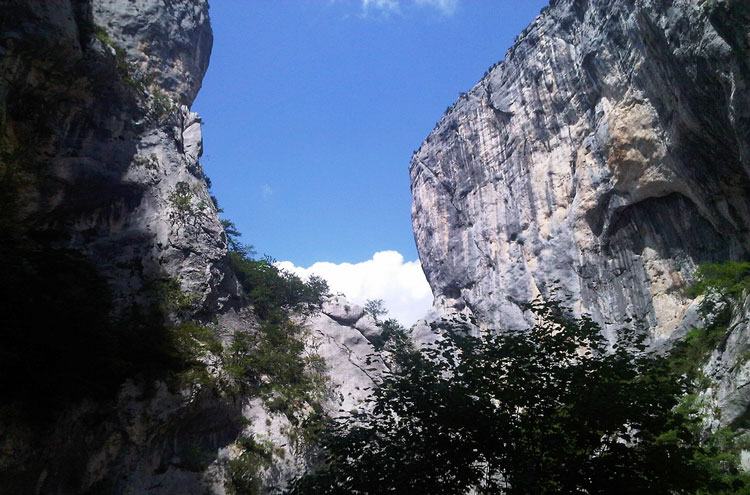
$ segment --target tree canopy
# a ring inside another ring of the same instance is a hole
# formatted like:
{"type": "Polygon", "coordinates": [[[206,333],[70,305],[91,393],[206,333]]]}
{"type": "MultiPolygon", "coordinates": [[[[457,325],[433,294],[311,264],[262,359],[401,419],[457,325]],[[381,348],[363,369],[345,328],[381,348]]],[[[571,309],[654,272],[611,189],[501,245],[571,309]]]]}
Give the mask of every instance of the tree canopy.
{"type": "Polygon", "coordinates": [[[319,468],[294,482],[290,492],[297,495],[317,493],[336,494],[462,494],[471,491],[481,494],[631,494],[734,493],[726,483],[711,475],[704,461],[710,454],[694,440],[696,420],[677,407],[687,383],[673,372],[667,357],[647,351],[642,334],[628,327],[619,331],[613,345],[602,336],[600,327],[589,318],[571,318],[560,304],[537,301],[528,307],[538,318],[533,328],[517,331],[487,332],[474,338],[466,321],[441,325],[442,339],[434,346],[418,352],[401,338],[393,352],[394,370],[373,393],[371,409],[333,423],[323,443],[319,468]]]}

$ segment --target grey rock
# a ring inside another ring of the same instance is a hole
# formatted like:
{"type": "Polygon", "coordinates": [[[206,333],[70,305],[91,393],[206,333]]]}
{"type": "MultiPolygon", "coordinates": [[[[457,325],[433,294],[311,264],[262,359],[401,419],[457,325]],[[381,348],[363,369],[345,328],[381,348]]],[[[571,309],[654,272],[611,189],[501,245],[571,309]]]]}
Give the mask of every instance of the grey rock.
{"type": "MultiPolygon", "coordinates": [[[[11,0],[3,4],[0,19],[0,148],[3,165],[18,171],[24,182],[17,211],[3,212],[30,230],[55,239],[54,247],[79,251],[107,277],[117,311],[148,299],[143,288],[156,281],[174,279],[192,304],[191,313],[208,321],[216,317],[227,341],[238,328],[251,329],[256,321],[246,308],[236,280],[228,266],[226,239],[199,160],[202,150],[201,119],[189,109],[207,67],[212,38],[206,1],[11,0]]],[[[205,493],[212,482],[204,478],[205,456],[214,456],[238,437],[242,403],[213,396],[199,385],[178,392],[159,381],[152,383],[126,383],[115,398],[61,406],[60,417],[47,433],[16,440],[4,431],[0,438],[4,489],[22,493],[205,493]]],[[[216,363],[209,363],[209,370],[218,373],[216,363]]]]}
{"type": "Polygon", "coordinates": [[[382,329],[374,318],[368,314],[366,314],[359,319],[354,323],[354,328],[361,332],[364,337],[372,343],[379,341],[382,333],[382,329]]]}
{"type": "Polygon", "coordinates": [[[335,295],[337,296],[332,296],[323,302],[322,307],[322,312],[331,318],[343,324],[353,324],[363,317],[365,313],[363,307],[348,302],[343,296],[335,295]]]}
{"type": "Polygon", "coordinates": [[[531,322],[520,306],[537,296],[567,298],[575,312],[590,314],[611,332],[612,323],[631,318],[645,323],[655,340],[664,340],[679,327],[694,301],[683,293],[697,264],[746,257],[750,252],[750,91],[746,90],[750,74],[747,61],[749,16],[743,2],[556,0],[520,35],[503,60],[450,108],[412,158],[410,169],[413,200],[412,218],[419,254],[439,312],[473,314],[485,327],[522,328],[531,322]]]}
{"type": "Polygon", "coordinates": [[[126,61],[142,74],[151,76],[160,89],[174,96],[176,102],[190,106],[200,87],[209,62],[213,38],[208,15],[208,2],[204,0],[185,2],[166,2],[154,0],[134,0],[122,2],[95,0],[90,2],[91,21],[106,33],[113,43],[125,50],[126,61]]]}
{"type": "Polygon", "coordinates": [[[341,416],[340,409],[345,414],[353,410],[366,407],[365,401],[381,375],[387,368],[383,360],[376,352],[370,341],[354,326],[344,325],[323,313],[320,313],[309,320],[306,325],[311,334],[311,347],[326,361],[333,386],[334,396],[328,407],[333,416],[341,416]]]}
{"type": "MultiPolygon", "coordinates": [[[[750,408],[750,348],[750,297],[745,297],[742,303],[735,308],[724,338],[703,369],[706,376],[712,384],[701,393],[704,411],[711,427],[723,427],[731,425],[745,418],[750,408]]],[[[706,320],[710,321],[713,317],[709,316],[706,320]]]]}
{"type": "Polygon", "coordinates": [[[142,288],[155,280],[176,279],[182,290],[195,298],[196,311],[220,311],[241,305],[242,296],[227,264],[226,240],[199,161],[202,152],[201,119],[187,108],[196,95],[208,64],[212,40],[207,1],[158,2],[151,0],[116,2],[99,0],[42,2],[31,0],[12,0],[4,11],[0,29],[6,54],[0,61],[0,70],[7,75],[0,84],[1,108],[0,115],[2,148],[23,157],[24,163],[40,163],[44,173],[29,177],[17,219],[37,231],[55,232],[62,247],[81,251],[108,276],[116,304],[124,308],[140,298],[142,288]],[[37,102],[42,110],[35,112],[28,102],[37,102]]]}

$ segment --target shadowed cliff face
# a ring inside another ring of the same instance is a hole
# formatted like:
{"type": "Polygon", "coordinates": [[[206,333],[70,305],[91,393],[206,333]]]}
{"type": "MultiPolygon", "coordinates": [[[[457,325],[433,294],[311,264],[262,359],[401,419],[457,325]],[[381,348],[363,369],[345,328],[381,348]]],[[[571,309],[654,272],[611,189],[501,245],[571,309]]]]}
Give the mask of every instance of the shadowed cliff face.
{"type": "Polygon", "coordinates": [[[681,323],[693,301],[682,293],[697,264],[748,256],[750,249],[750,54],[749,47],[750,14],[744,2],[563,0],[552,3],[519,37],[504,59],[446,113],[411,160],[414,232],[423,266],[441,310],[470,312],[486,325],[515,328],[527,324],[519,305],[557,286],[570,296],[573,307],[605,323],[629,317],[643,319],[657,337],[670,335],[681,323]]]}
{"type": "MultiPolygon", "coordinates": [[[[277,396],[260,394],[254,375],[263,374],[262,385],[272,385],[266,369],[228,370],[239,357],[233,346],[238,333],[248,341],[265,333],[259,312],[249,304],[227,257],[227,240],[199,160],[202,152],[201,118],[189,110],[208,65],[212,39],[206,0],[9,0],[0,9],[0,256],[7,265],[0,291],[0,362],[0,493],[69,494],[180,494],[225,493],[238,481],[278,488],[306,467],[310,457],[295,411],[284,413],[277,396]],[[264,461],[242,465],[248,438],[263,440],[264,461]]],[[[335,415],[358,408],[385,364],[373,355],[380,330],[361,308],[334,297],[318,313],[295,315],[306,356],[319,355],[321,372],[328,377],[320,411],[335,415]]],[[[272,361],[289,349],[265,349],[264,359],[272,361]]]]}
{"type": "Polygon", "coordinates": [[[183,290],[197,296],[206,310],[219,309],[238,292],[226,268],[226,241],[198,159],[202,153],[201,118],[189,110],[208,65],[212,41],[207,2],[160,2],[149,0],[121,2],[69,0],[39,1],[12,0],[4,8],[0,41],[2,47],[0,97],[0,147],[6,180],[16,181],[16,197],[5,199],[3,216],[33,232],[54,233],[57,247],[71,248],[84,253],[107,275],[119,305],[128,304],[148,280],[169,277],[178,279],[183,290]]]}

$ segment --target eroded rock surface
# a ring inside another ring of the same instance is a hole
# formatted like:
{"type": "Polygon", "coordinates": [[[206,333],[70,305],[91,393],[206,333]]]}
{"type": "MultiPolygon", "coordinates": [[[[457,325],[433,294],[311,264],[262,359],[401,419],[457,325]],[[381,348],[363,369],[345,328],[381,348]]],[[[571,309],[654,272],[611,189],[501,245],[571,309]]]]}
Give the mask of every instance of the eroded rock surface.
{"type": "Polygon", "coordinates": [[[693,301],[683,293],[697,264],[746,257],[750,251],[750,75],[749,40],[750,13],[744,1],[652,0],[645,1],[555,0],[518,38],[505,57],[451,107],[412,158],[413,225],[420,258],[440,311],[471,313],[488,327],[523,327],[529,323],[520,305],[559,286],[559,297],[570,296],[573,307],[605,324],[631,317],[644,321],[658,340],[676,330],[693,301]]]}
{"type": "MultiPolygon", "coordinates": [[[[116,315],[154,303],[154,285],[165,282],[170,291],[159,302],[182,308],[169,314],[170,324],[203,322],[225,348],[201,354],[207,374],[197,378],[170,376],[148,381],[137,375],[106,395],[63,403],[39,431],[24,430],[24,425],[0,430],[0,493],[227,494],[232,462],[243,456],[242,440],[254,439],[274,456],[270,466],[256,465],[253,472],[239,471],[245,482],[256,477],[267,487],[279,487],[308,466],[308,447],[300,439],[299,425],[263,400],[256,383],[236,384],[244,377],[227,372],[225,359],[237,332],[260,333],[261,321],[245,299],[228,262],[226,238],[199,159],[202,153],[201,118],[189,110],[208,65],[212,39],[206,0],[157,1],[153,0],[12,0],[3,4],[0,25],[0,162],[5,187],[0,194],[0,229],[22,238],[42,239],[56,250],[79,253],[105,277],[116,315]]],[[[321,406],[333,417],[359,409],[384,365],[368,339],[377,339],[380,328],[358,307],[336,296],[326,301],[322,311],[297,321],[307,329],[307,352],[319,354],[324,360],[331,390],[321,406]]],[[[59,328],[70,335],[69,341],[75,343],[77,329],[59,328]]]]}
{"type": "Polygon", "coordinates": [[[150,280],[173,278],[208,311],[219,310],[240,293],[226,265],[226,240],[198,158],[202,155],[201,118],[189,110],[207,67],[212,41],[207,1],[163,2],[148,0],[129,2],[55,0],[51,1],[13,0],[3,7],[0,68],[4,79],[0,82],[3,161],[26,182],[15,219],[40,232],[55,232],[58,246],[83,252],[108,276],[116,301],[123,306],[132,301],[150,280]]]}
{"type": "Polygon", "coordinates": [[[732,426],[746,428],[750,403],[750,297],[745,297],[743,301],[734,308],[724,337],[703,369],[709,384],[701,393],[703,411],[713,427],[722,426],[732,426]]]}

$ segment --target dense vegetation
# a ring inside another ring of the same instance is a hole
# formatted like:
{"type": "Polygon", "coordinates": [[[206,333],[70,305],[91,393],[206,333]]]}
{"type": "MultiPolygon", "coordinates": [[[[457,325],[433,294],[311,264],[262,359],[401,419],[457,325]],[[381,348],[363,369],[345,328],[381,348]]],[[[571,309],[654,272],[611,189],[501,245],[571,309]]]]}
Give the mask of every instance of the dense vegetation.
{"type": "MultiPolygon", "coordinates": [[[[234,333],[230,344],[221,355],[224,369],[228,377],[231,390],[244,396],[261,396],[270,412],[285,414],[291,426],[288,434],[295,448],[306,448],[314,443],[325,419],[321,403],[327,392],[324,361],[305,346],[304,329],[294,321],[294,313],[315,310],[329,291],[326,281],[313,276],[307,281],[276,267],[270,257],[256,257],[252,247],[239,243],[239,233],[232,222],[223,221],[228,238],[230,263],[260,321],[258,329],[234,333]]],[[[260,471],[271,464],[275,446],[254,438],[242,438],[238,444],[242,449],[241,455],[228,463],[228,491],[240,495],[259,493],[261,480],[260,471]]]]}
{"type": "Polygon", "coordinates": [[[700,368],[726,337],[730,321],[736,306],[740,304],[743,294],[750,290],[750,263],[744,262],[727,261],[723,263],[701,265],[696,271],[696,282],[688,288],[687,293],[690,297],[704,296],[698,310],[707,322],[705,326],[691,329],[672,351],[672,362],[678,372],[685,375],[691,380],[695,387],[699,387],[705,381],[700,368]]]}
{"type": "MultiPolygon", "coordinates": [[[[537,324],[528,331],[489,332],[474,338],[466,322],[443,323],[438,329],[445,336],[436,346],[417,353],[404,338],[396,341],[393,370],[374,393],[370,409],[358,414],[354,421],[333,422],[324,437],[321,465],[316,471],[295,481],[290,494],[404,493],[459,494],[469,490],[489,494],[558,494],[562,493],[643,494],[750,494],[750,476],[739,470],[739,452],[750,444],[741,433],[726,429],[706,433],[698,411],[695,376],[684,373],[684,362],[697,356],[681,347],[668,356],[647,350],[642,333],[623,327],[611,347],[601,335],[600,327],[588,318],[573,319],[560,304],[537,301],[528,308],[536,314],[537,324]]],[[[739,296],[736,286],[747,276],[744,266],[701,268],[699,287],[728,288],[726,294],[739,296]]]]}

